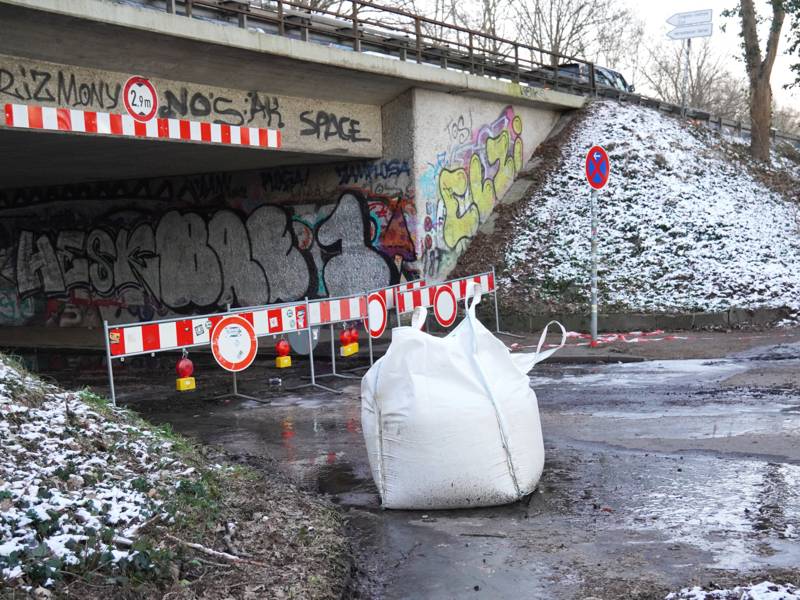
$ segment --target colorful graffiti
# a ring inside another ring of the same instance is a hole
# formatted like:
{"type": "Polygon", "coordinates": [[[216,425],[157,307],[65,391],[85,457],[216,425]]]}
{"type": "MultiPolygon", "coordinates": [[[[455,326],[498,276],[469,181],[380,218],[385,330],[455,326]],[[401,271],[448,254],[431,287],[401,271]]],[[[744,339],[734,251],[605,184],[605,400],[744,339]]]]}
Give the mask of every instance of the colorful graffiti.
{"type": "Polygon", "coordinates": [[[424,237],[421,243],[423,273],[428,276],[435,276],[452,267],[469,242],[491,213],[498,199],[506,193],[523,165],[522,118],[508,105],[493,122],[476,128],[463,116],[448,123],[446,129],[450,138],[450,148],[438,155],[435,161],[419,176],[422,196],[433,199],[427,202],[424,223],[424,237]]]}
{"type": "MultiPolygon", "coordinates": [[[[0,221],[0,246],[0,325],[35,323],[65,326],[99,326],[104,318],[112,322],[153,319],[161,316],[217,309],[229,304],[242,306],[312,297],[340,295],[394,283],[416,276],[413,267],[416,260],[414,230],[416,219],[413,197],[378,194],[367,188],[339,187],[333,202],[275,204],[263,199],[274,178],[253,174],[252,183],[203,178],[199,184],[152,182],[123,186],[118,191],[138,190],[133,199],[113,194],[103,199],[75,198],[73,203],[47,201],[52,192],[43,193],[42,203],[33,213],[8,210],[0,221]],[[87,219],[109,201],[116,208],[87,219]]],[[[4,198],[16,206],[16,196],[4,198]]]]}

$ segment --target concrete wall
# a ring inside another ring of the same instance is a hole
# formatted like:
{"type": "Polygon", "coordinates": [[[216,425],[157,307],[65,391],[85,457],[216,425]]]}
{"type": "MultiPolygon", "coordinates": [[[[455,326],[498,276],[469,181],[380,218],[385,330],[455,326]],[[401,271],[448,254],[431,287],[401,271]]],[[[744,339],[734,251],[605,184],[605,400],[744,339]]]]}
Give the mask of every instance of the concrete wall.
{"type": "Polygon", "coordinates": [[[418,228],[417,249],[420,271],[424,277],[433,280],[445,279],[481,225],[487,220],[497,202],[508,190],[516,175],[527,162],[535,149],[555,125],[560,113],[556,110],[540,109],[423,90],[414,90],[414,150],[418,228]]]}
{"type": "MultiPolygon", "coordinates": [[[[280,95],[269,89],[233,89],[150,77],[149,73],[122,73],[78,67],[4,55],[0,55],[0,105],[7,103],[58,107],[126,114],[122,95],[125,82],[133,75],[146,76],[155,87],[158,97],[157,116],[240,126],[272,128],[281,131],[282,150],[331,155],[375,158],[382,155],[381,121],[380,106],[348,103],[280,95]]],[[[175,64],[174,73],[181,74],[180,64],[175,64]]],[[[6,124],[0,118],[0,128],[6,124]]]]}

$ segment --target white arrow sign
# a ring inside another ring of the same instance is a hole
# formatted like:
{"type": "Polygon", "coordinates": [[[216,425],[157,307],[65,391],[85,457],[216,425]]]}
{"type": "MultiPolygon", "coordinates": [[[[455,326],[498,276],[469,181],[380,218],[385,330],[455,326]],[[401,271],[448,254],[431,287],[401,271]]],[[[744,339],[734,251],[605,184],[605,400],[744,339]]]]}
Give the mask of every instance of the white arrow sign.
{"type": "Polygon", "coordinates": [[[713,25],[709,23],[699,25],[682,27],[678,27],[668,32],[667,36],[672,39],[686,39],[700,37],[708,37],[712,35],[713,29],[713,25]]]}
{"type": "Polygon", "coordinates": [[[710,9],[673,14],[667,21],[667,23],[676,27],[683,27],[709,23],[712,21],[712,10],[710,9]]]}

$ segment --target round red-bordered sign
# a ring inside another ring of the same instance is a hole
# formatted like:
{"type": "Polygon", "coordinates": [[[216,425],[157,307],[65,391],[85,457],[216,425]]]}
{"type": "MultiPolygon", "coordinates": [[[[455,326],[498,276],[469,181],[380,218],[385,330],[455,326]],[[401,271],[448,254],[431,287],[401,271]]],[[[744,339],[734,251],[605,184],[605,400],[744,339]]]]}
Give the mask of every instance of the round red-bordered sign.
{"type": "Polygon", "coordinates": [[[123,95],[124,105],[128,113],[135,119],[141,122],[146,122],[151,120],[156,114],[158,107],[158,99],[156,90],[154,86],[148,79],[139,76],[135,76],[128,79],[123,88],[123,95]]]}
{"type": "Polygon", "coordinates": [[[373,293],[368,296],[367,303],[368,325],[369,335],[374,338],[380,337],[384,332],[387,325],[387,309],[384,297],[378,293],[373,293]]]}
{"type": "Polygon", "coordinates": [[[220,366],[226,370],[233,372],[242,371],[251,365],[255,358],[258,347],[258,343],[253,326],[245,318],[235,315],[222,318],[213,329],[210,339],[212,354],[220,366]]]}
{"type": "Polygon", "coordinates": [[[447,285],[437,287],[434,297],[433,307],[435,317],[438,323],[444,327],[449,327],[455,321],[457,314],[457,302],[455,294],[451,287],[447,285]]]}
{"type": "Polygon", "coordinates": [[[592,146],[586,156],[585,167],[585,173],[587,180],[591,187],[598,190],[603,188],[607,184],[610,174],[610,160],[605,150],[600,146],[592,146]]]}

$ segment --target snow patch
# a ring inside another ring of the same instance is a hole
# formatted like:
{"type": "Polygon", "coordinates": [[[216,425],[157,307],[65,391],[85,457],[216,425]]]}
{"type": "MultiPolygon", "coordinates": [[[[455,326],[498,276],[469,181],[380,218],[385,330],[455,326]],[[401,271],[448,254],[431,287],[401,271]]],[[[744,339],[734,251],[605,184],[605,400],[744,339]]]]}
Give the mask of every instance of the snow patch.
{"type": "Polygon", "coordinates": [[[756,585],[738,586],[730,590],[704,590],[700,587],[686,588],[678,592],[673,592],[666,596],[665,600],[800,600],[800,591],[794,586],[790,584],[780,585],[766,581],[756,585]]]}
{"type": "MultiPolygon", "coordinates": [[[[605,310],[638,311],[716,311],[730,308],[781,307],[800,309],[800,212],[798,206],[758,181],[732,157],[737,153],[714,132],[693,126],[650,109],[615,103],[597,102],[562,147],[560,164],[526,205],[520,219],[514,223],[505,252],[507,271],[500,276],[500,287],[522,284],[545,302],[557,303],[564,309],[566,302],[585,303],[589,293],[590,239],[589,189],[584,176],[585,154],[594,143],[605,146],[612,164],[609,185],[598,194],[600,297],[605,310]]],[[[776,156],[772,167],[800,171],[787,160],[776,156]]]]}

